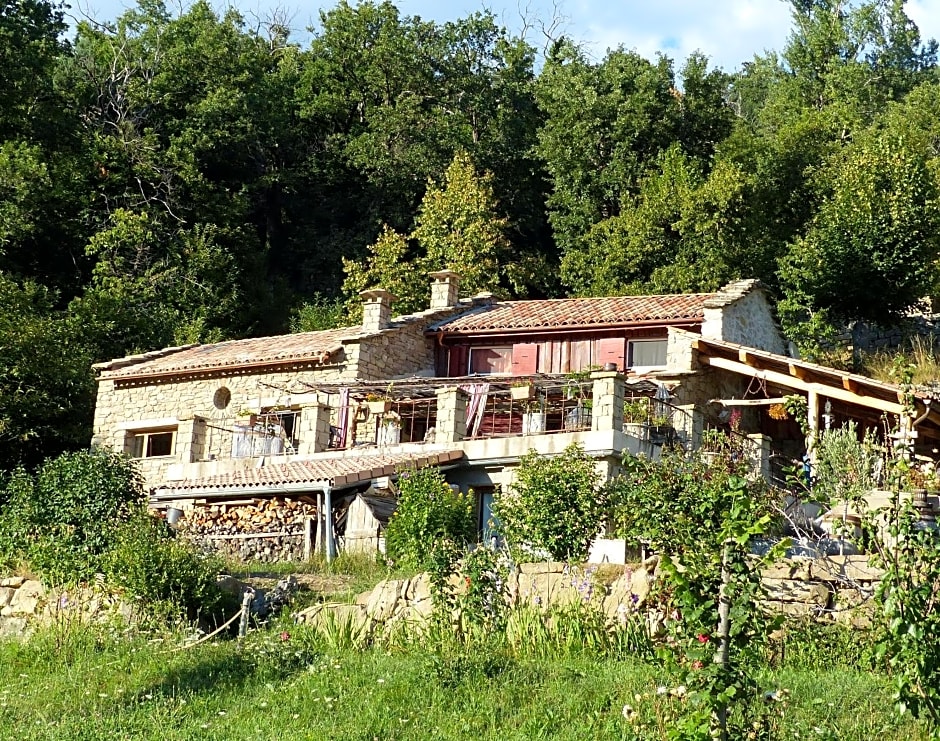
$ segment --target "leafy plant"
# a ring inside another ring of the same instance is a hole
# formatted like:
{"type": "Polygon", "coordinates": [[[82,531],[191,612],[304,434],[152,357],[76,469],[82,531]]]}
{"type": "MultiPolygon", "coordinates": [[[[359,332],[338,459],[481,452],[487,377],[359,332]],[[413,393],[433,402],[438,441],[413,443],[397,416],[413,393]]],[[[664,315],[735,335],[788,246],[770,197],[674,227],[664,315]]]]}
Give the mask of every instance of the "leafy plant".
{"type": "Polygon", "coordinates": [[[429,565],[436,549],[447,540],[464,546],[475,539],[476,528],[470,496],[451,488],[438,469],[431,467],[405,471],[400,475],[398,505],[392,517],[386,532],[386,555],[401,568],[419,570],[429,565]]]}
{"type": "Polygon", "coordinates": [[[222,570],[221,562],[203,552],[193,545],[176,537],[164,521],[142,510],[115,532],[114,543],[103,559],[103,566],[111,583],[124,587],[134,595],[147,601],[168,603],[172,608],[185,610],[189,618],[195,618],[199,611],[209,611],[219,603],[222,595],[217,587],[217,576],[222,570]]]}
{"type": "Polygon", "coordinates": [[[89,578],[103,569],[103,556],[112,547],[116,534],[122,525],[138,516],[145,504],[141,477],[133,463],[119,454],[101,448],[60,455],[47,461],[33,475],[21,469],[12,474],[6,485],[8,502],[0,515],[0,559],[10,561],[18,557],[26,561],[31,568],[51,582],[77,581],[89,578]]]}
{"type": "Polygon", "coordinates": [[[554,560],[582,560],[587,556],[588,546],[600,529],[603,509],[599,497],[599,476],[592,458],[579,445],[573,444],[558,456],[542,456],[532,449],[521,458],[514,483],[496,495],[493,510],[500,523],[500,532],[516,553],[528,548],[546,551],[554,560]]]}
{"type": "MultiPolygon", "coordinates": [[[[763,484],[748,478],[747,464],[739,458],[721,457],[712,465],[668,451],[658,460],[631,458],[624,461],[624,474],[609,485],[608,494],[619,531],[628,538],[645,541],[659,552],[662,579],[659,590],[660,610],[671,618],[666,623],[668,637],[659,654],[682,678],[690,693],[686,711],[674,724],[676,738],[742,738],[762,722],[760,694],[754,674],[763,662],[763,644],[773,623],[758,607],[761,588],[759,565],[752,563],[749,544],[753,537],[766,534],[773,525],[771,498],[763,484]]],[[[777,556],[773,548],[767,559],[777,556]]]]}
{"type": "Polygon", "coordinates": [[[624,418],[624,423],[645,423],[649,421],[650,417],[650,403],[648,398],[634,398],[625,400],[623,408],[624,418]]]}

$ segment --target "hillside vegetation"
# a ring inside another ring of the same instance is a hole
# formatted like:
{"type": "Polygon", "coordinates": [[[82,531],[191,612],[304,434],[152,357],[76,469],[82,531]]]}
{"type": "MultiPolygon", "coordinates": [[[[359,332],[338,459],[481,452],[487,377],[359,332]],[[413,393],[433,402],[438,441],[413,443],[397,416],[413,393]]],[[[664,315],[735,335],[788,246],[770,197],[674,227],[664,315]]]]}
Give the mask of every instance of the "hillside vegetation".
{"type": "Polygon", "coordinates": [[[322,11],[310,43],[297,44],[279,17],[250,23],[234,9],[221,14],[202,0],[178,9],[149,0],[115,18],[85,18],[69,28],[62,8],[45,0],[20,0],[0,5],[0,468],[36,464],[49,455],[87,445],[94,396],[91,362],[168,345],[309,329],[355,320],[356,291],[380,282],[398,294],[400,311],[426,305],[426,270],[452,268],[464,275],[463,289],[521,297],[713,290],[735,277],[759,277],[778,294],[785,329],[806,348],[818,343],[831,326],[858,319],[890,323],[921,298],[935,294],[940,218],[937,201],[940,100],[936,42],[922,40],[899,0],[792,2],[792,32],[784,48],[743,61],[737,70],[714,69],[704,57],[648,59],[620,47],[595,60],[563,36],[538,49],[483,11],[443,25],[403,15],[389,2],[340,3],[322,11]]]}

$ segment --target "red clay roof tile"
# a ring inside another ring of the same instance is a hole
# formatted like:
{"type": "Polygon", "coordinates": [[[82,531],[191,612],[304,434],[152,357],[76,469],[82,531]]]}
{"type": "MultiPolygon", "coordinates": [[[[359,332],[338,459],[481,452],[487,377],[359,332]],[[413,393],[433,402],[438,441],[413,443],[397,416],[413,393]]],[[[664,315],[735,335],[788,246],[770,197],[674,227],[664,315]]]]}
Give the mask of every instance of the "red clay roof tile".
{"type": "Polygon", "coordinates": [[[444,333],[470,333],[477,331],[543,330],[570,327],[599,327],[651,322],[702,321],[704,314],[704,303],[717,294],[695,294],[653,295],[497,302],[436,325],[444,333]]]}
{"type": "Polygon", "coordinates": [[[361,330],[357,327],[228,341],[204,345],[188,346],[155,353],[156,357],[150,358],[146,355],[112,361],[98,366],[105,378],[121,378],[164,373],[195,372],[212,369],[243,366],[250,363],[255,363],[312,360],[323,359],[324,354],[333,354],[341,348],[343,339],[356,336],[361,330]]]}

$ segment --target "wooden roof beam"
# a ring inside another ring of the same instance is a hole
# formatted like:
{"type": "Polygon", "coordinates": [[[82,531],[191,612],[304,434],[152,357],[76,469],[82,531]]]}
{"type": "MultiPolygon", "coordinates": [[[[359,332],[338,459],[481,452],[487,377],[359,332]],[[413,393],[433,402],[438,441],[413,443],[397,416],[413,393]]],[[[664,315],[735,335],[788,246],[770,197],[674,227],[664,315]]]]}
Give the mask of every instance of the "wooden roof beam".
{"type": "MultiPolygon", "coordinates": [[[[869,396],[863,396],[847,391],[839,386],[808,382],[798,377],[771,370],[763,370],[726,358],[702,356],[702,362],[713,367],[746,376],[762,378],[777,385],[805,392],[814,391],[823,397],[830,398],[856,405],[876,409],[883,412],[899,415],[904,412],[904,408],[900,403],[869,396]]],[[[790,369],[798,367],[790,363],[790,369]]]]}
{"type": "Polygon", "coordinates": [[[807,376],[806,370],[800,366],[793,363],[788,363],[788,370],[790,375],[801,380],[801,381],[805,381],[807,376]]]}

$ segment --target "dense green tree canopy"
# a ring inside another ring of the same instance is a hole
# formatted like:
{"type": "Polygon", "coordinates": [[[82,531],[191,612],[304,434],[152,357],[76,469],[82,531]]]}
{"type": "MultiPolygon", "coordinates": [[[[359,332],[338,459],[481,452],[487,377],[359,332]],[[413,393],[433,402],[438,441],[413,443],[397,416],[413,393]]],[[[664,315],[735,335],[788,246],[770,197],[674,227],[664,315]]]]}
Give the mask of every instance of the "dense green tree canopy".
{"type": "Polygon", "coordinates": [[[349,319],[342,307],[359,290],[381,284],[400,296],[400,311],[425,305],[428,270],[450,267],[462,272],[465,291],[490,290],[517,297],[708,290],[739,277],[758,277],[778,292],[789,332],[800,341],[824,325],[866,319],[890,323],[924,295],[938,295],[936,194],[940,175],[940,96],[936,42],[923,40],[900,0],[790,0],[793,28],[786,44],[723,72],[698,53],[682,61],[616,48],[595,60],[566,37],[552,40],[539,67],[535,50],[486,11],[441,24],[402,14],[392,2],[341,2],[322,10],[309,43],[297,44],[279,19],[248,22],[235,10],[220,12],[204,0],[180,7],[144,0],[117,18],[88,19],[69,30],[60,6],[47,0],[0,1],[0,467],[87,444],[93,387],[91,362],[162,346],[325,326],[349,319]]]}

